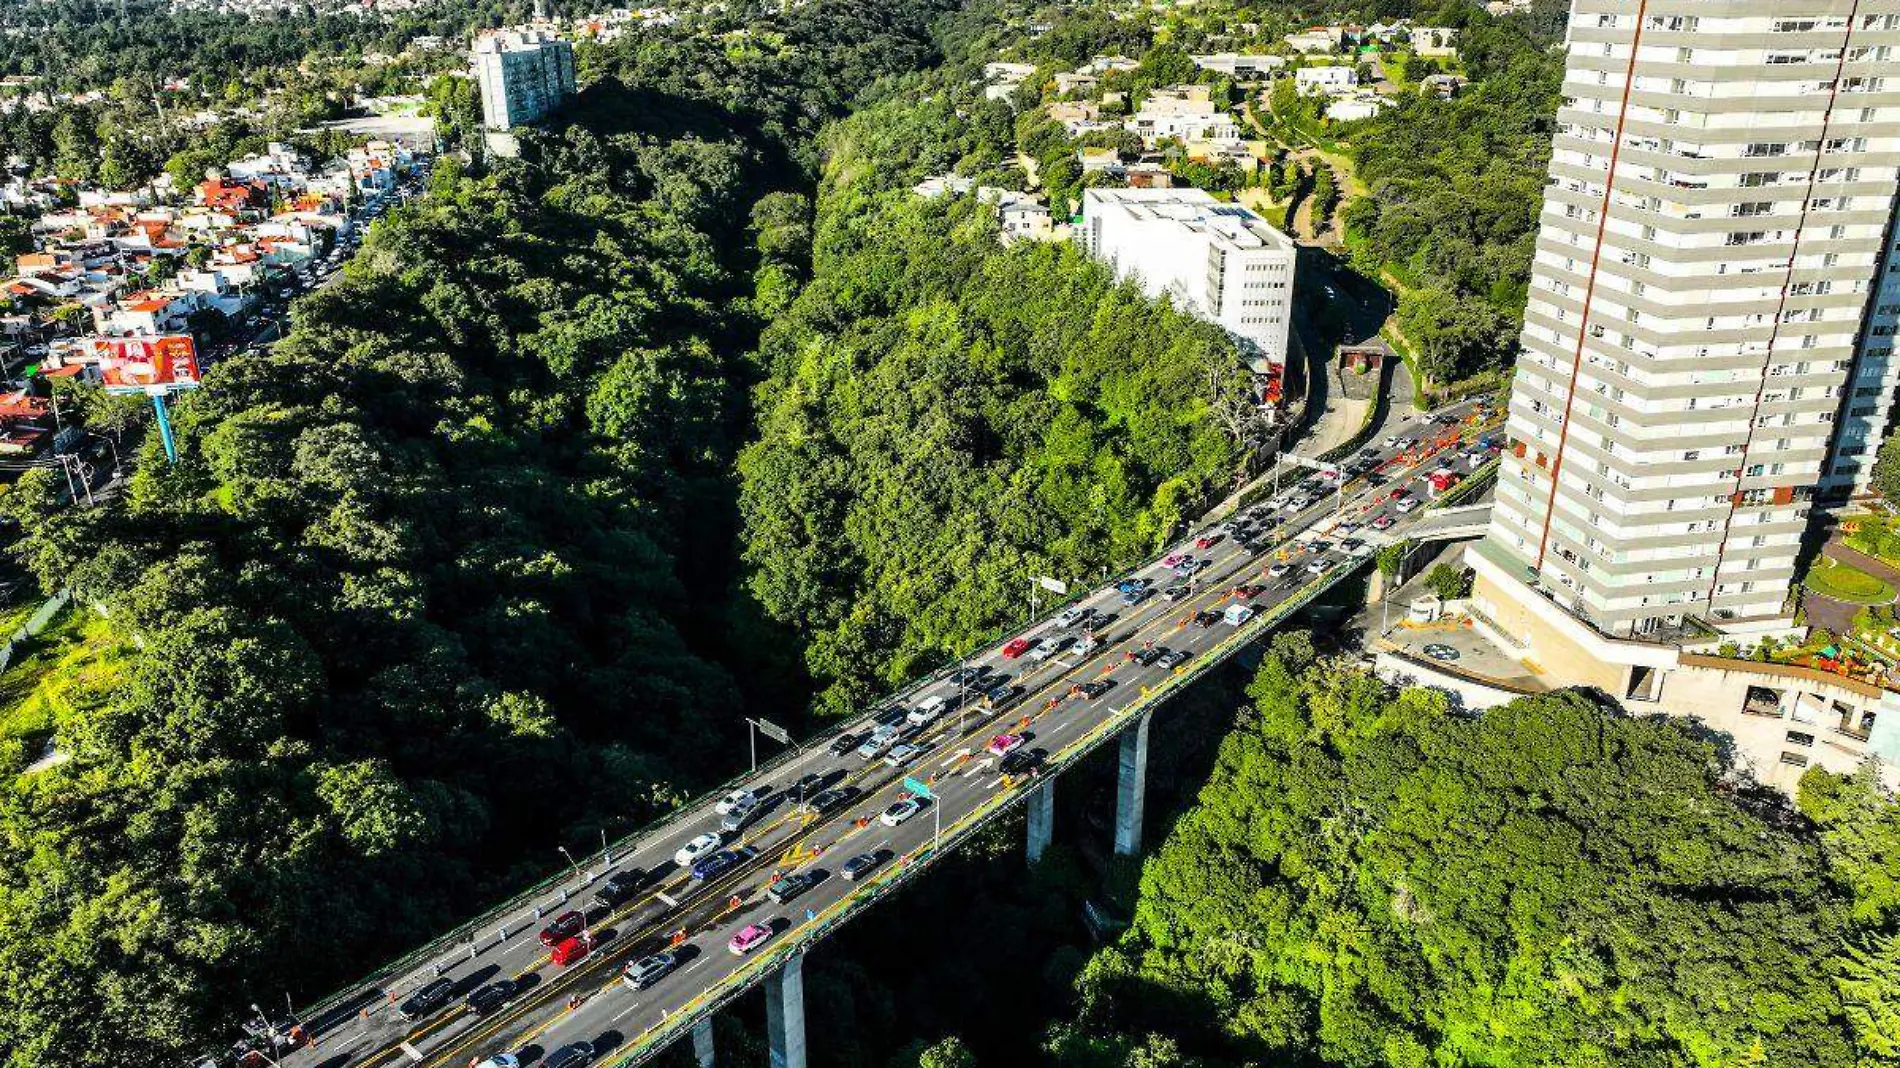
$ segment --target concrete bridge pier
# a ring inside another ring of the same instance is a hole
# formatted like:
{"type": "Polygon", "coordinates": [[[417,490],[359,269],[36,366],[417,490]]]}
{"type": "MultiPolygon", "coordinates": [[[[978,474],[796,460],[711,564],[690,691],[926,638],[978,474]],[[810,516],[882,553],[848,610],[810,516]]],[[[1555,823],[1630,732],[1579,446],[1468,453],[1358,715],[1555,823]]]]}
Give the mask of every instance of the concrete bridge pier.
{"type": "Polygon", "coordinates": [[[1045,778],[1029,792],[1027,803],[1027,860],[1032,865],[1038,863],[1052,838],[1053,824],[1053,778],[1045,778]]]}
{"type": "Polygon", "coordinates": [[[1150,714],[1144,714],[1122,734],[1120,741],[1114,852],[1120,856],[1134,856],[1140,852],[1141,841],[1150,714]]]}
{"type": "Polygon", "coordinates": [[[695,1021],[692,1030],[692,1041],[698,1068],[714,1068],[715,1056],[713,1018],[710,1014],[695,1021]]]}
{"type": "Polygon", "coordinates": [[[789,958],[781,968],[767,977],[765,984],[769,1062],[771,1068],[807,1068],[805,1025],[802,984],[802,966],[804,954],[802,950],[789,958]]]}

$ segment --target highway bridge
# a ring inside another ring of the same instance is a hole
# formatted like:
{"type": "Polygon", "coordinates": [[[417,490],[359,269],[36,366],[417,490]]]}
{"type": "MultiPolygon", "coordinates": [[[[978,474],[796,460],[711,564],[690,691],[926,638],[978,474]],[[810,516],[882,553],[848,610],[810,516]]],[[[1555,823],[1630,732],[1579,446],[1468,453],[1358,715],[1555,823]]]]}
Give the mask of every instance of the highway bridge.
{"type": "Polygon", "coordinates": [[[1224,519],[1253,518],[1238,531],[1209,522],[1169,551],[956,664],[593,856],[306,1010],[280,1028],[296,1044],[252,1059],[286,1068],[394,1068],[398,1066],[563,1065],[577,1043],[590,1049],[572,1063],[627,1068],[690,1036],[702,1065],[713,1064],[711,1016],[753,986],[766,986],[769,1047],[773,1068],[805,1065],[802,959],[827,934],[933,864],[992,819],[1027,805],[1028,855],[1033,864],[1053,835],[1053,792],[1063,771],[1102,747],[1115,746],[1119,763],[1114,849],[1127,856],[1140,851],[1145,770],[1153,714],[1169,697],[1273,629],[1427,517],[1425,472],[1448,464],[1468,471],[1466,444],[1480,427],[1472,404],[1436,414],[1395,420],[1363,455],[1370,470],[1279,511],[1258,503],[1224,519]],[[675,852],[697,836],[720,833],[719,798],[738,788],[762,791],[758,817],[718,843],[735,854],[723,870],[700,876],[676,863],[675,852]],[[906,747],[860,756],[858,746],[879,724],[928,704],[939,711],[906,747]],[[673,965],[642,990],[621,981],[626,966],[659,953],[672,954],[673,965]],[[568,949],[551,952],[540,933],[571,913],[568,949]],[[466,997],[496,984],[490,1005],[471,1009],[466,997]],[[630,893],[595,899],[615,877],[630,893]],[[433,988],[439,1004],[418,1006],[412,999],[433,988]],[[732,940],[744,931],[752,942],[741,953],[732,940]]]}

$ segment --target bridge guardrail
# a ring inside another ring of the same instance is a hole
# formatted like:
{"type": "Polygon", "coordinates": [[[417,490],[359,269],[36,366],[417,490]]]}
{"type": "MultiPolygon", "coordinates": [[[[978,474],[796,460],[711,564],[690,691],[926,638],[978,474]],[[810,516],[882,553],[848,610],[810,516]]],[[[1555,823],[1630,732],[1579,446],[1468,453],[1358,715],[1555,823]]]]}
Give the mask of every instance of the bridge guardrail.
{"type": "Polygon", "coordinates": [[[1191,667],[1183,667],[1154,687],[1144,691],[1136,701],[1105,718],[1050,759],[1045,772],[992,795],[944,829],[937,841],[901,858],[805,922],[807,928],[793,939],[735,969],[658,1024],[630,1040],[617,1056],[601,1064],[600,1068],[631,1068],[658,1054],[683,1036],[699,1016],[715,1012],[763,980],[766,975],[838,928],[882,895],[950,853],[992,817],[1026,800],[1035,784],[1060,773],[1183,688],[1224,663],[1231,656],[1304,607],[1370,558],[1342,560],[1265,613],[1260,613],[1197,658],[1191,667]]]}
{"type": "MultiPolygon", "coordinates": [[[[371,988],[381,994],[433,957],[447,958],[444,967],[468,960],[468,947],[473,943],[478,954],[503,940],[483,945],[480,935],[497,931],[496,917],[531,907],[535,898],[554,892],[561,883],[574,877],[571,870],[555,870],[549,876],[416,949],[372,971],[370,975],[320,997],[295,1016],[302,1021],[315,1020],[359,999],[371,988]]],[[[706,802],[747,782],[774,775],[783,766],[804,754],[802,741],[760,764],[757,769],[738,773],[608,845],[606,855],[625,857],[637,844],[702,811],[706,802]]],[[[1007,636],[1027,632],[1048,620],[1060,609],[1101,593],[1107,586],[1088,584],[1078,591],[1051,602],[1046,611],[1026,621],[1012,621],[998,626],[976,641],[975,650],[985,649],[1007,636]]],[[[961,665],[961,659],[946,664],[890,695],[873,702],[873,707],[837,726],[827,725],[824,730],[856,729],[871,720],[878,709],[905,700],[943,680],[961,665]]],[[[1154,567],[1184,536],[1198,528],[1192,523],[1147,558],[1118,572],[1126,576],[1154,567]]],[[[585,889],[613,865],[602,864],[603,871],[579,885],[585,889]]],[[[1197,521],[1204,527],[1212,517],[1204,515],[1197,521]]]]}

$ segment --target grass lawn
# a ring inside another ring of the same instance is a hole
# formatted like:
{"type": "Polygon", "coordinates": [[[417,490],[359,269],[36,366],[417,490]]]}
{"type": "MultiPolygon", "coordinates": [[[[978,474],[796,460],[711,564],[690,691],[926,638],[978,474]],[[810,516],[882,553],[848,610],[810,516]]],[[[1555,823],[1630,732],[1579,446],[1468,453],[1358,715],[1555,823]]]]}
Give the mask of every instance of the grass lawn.
{"type": "Polygon", "coordinates": [[[1876,577],[1823,556],[1811,569],[1803,582],[1807,587],[1824,596],[1848,603],[1865,604],[1881,604],[1891,602],[1895,595],[1893,587],[1876,577]]]}
{"type": "Polygon", "coordinates": [[[70,605],[42,634],[16,648],[14,659],[0,679],[0,739],[41,740],[75,715],[102,703],[108,694],[125,678],[134,650],[115,639],[106,620],[84,605],[70,605]]]}

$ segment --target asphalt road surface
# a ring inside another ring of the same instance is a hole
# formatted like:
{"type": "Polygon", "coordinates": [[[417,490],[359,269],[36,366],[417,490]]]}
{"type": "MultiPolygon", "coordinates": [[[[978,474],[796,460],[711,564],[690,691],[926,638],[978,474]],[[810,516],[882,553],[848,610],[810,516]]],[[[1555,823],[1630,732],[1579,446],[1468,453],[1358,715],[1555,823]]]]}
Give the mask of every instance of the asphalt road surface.
{"type": "Polygon", "coordinates": [[[1183,651],[1191,659],[1233,632],[1223,620],[1200,626],[1194,618],[1242,602],[1262,611],[1290,597],[1346,555],[1335,542],[1356,535],[1360,557],[1401,536],[1426,510],[1399,511],[1398,487],[1413,501],[1427,496],[1422,473],[1448,460],[1463,474],[1472,465],[1452,439],[1472,430],[1471,402],[1444,410],[1449,426],[1415,416],[1395,416],[1366,455],[1380,467],[1294,512],[1253,507],[1253,550],[1229,534],[1203,529],[1187,536],[1179,550],[1205,562],[1188,578],[1157,561],[1130,576],[1145,590],[1132,605],[1113,584],[1076,602],[1098,613],[1092,623],[1062,627],[1051,617],[1012,636],[1036,639],[1035,649],[1009,657],[1000,643],[967,662],[982,681],[929,680],[844,728],[810,740],[799,753],[745,785],[765,788],[764,815],[724,843],[746,858],[715,878],[698,880],[674,863],[674,852],[689,839],[720,827],[712,796],[701,800],[685,815],[635,839],[607,865],[601,856],[576,857],[582,871],[479,925],[475,958],[449,944],[402,973],[372,981],[355,997],[303,1021],[314,1043],[281,1056],[285,1068],[406,1065],[463,1066],[500,1052],[515,1052],[529,1065],[570,1042],[591,1041],[602,1059],[638,1040],[743,963],[727,942],[746,925],[763,924],[774,932],[756,951],[769,951],[854,888],[840,873],[845,862],[866,853],[895,865],[998,791],[1027,790],[1036,778],[1030,770],[1006,777],[988,743],[1002,733],[1021,735],[1021,751],[1034,757],[1056,752],[1170,674],[1162,663],[1140,663],[1149,650],[1183,651]],[[878,714],[892,708],[914,709],[931,697],[944,697],[950,708],[912,740],[922,750],[898,766],[831,748],[840,733],[862,738],[878,714]],[[557,914],[583,909],[591,953],[565,966],[556,965],[537,935],[557,914]],[[679,956],[677,969],[637,992],[619,981],[624,965],[665,948],[679,956]],[[907,775],[929,782],[937,800],[895,827],[877,818],[902,796],[907,775]],[[594,903],[592,895],[608,872],[645,872],[649,885],[613,908],[594,903]],[[408,1021],[396,1006],[440,976],[455,984],[446,1007],[408,1021]],[[521,985],[507,1004],[479,1016],[462,1003],[468,992],[502,978],[521,985]],[[816,885],[782,906],[766,896],[775,878],[806,871],[820,876],[816,885]],[[810,813],[800,798],[832,788],[850,790],[849,800],[822,813],[810,813]],[[1021,688],[1002,702],[984,701],[979,691],[1001,685],[1021,688]],[[1387,433],[1419,439],[1411,448],[1385,444],[1387,433]],[[1092,698],[1077,687],[1096,681],[1110,684],[1092,698]],[[1183,584],[1191,591],[1175,600],[1163,591],[1183,584]],[[1241,585],[1262,587],[1249,598],[1235,595],[1241,585]]]}

